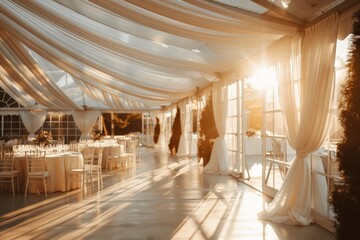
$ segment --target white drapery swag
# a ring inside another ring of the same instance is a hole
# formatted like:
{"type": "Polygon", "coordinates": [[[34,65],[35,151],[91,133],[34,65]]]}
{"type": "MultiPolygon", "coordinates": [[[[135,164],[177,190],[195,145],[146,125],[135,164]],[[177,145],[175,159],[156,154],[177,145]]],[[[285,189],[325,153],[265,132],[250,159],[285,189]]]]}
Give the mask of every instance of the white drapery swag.
{"type": "Polygon", "coordinates": [[[82,134],[80,138],[80,140],[83,140],[90,139],[90,132],[100,114],[100,112],[98,111],[73,111],[72,115],[73,115],[75,123],[80,130],[81,130],[82,134]]]}
{"type": "Polygon", "coordinates": [[[203,173],[214,174],[230,174],[229,164],[229,160],[227,149],[227,145],[225,141],[226,125],[227,114],[228,92],[227,87],[223,85],[223,81],[219,81],[213,84],[212,96],[212,100],[215,124],[219,135],[215,140],[213,146],[210,159],[207,165],[203,168],[203,173]]]}
{"type": "Polygon", "coordinates": [[[189,155],[189,142],[187,138],[187,133],[189,132],[187,123],[189,120],[189,112],[188,105],[186,102],[182,102],[181,104],[180,102],[180,114],[181,132],[182,132],[180,137],[178,150],[176,155],[179,156],[185,156],[189,155]]]}
{"type": "Polygon", "coordinates": [[[276,71],[279,82],[279,90],[280,102],[285,122],[287,136],[290,144],[296,151],[296,155],[285,178],[282,186],[269,206],[258,215],[262,218],[273,222],[306,226],[312,222],[311,213],[312,196],[311,195],[311,175],[308,155],[310,154],[321,146],[325,138],[327,130],[329,111],[333,89],[334,73],[334,67],[338,18],[338,14],[333,14],[319,23],[305,30],[301,54],[301,64],[300,61],[300,39],[295,39],[289,44],[291,47],[287,52],[289,57],[283,62],[279,63],[276,67],[276,71]],[[300,113],[298,110],[295,97],[296,95],[296,88],[294,81],[299,74],[292,70],[301,69],[300,104],[300,113]]]}
{"type": "Polygon", "coordinates": [[[164,150],[168,149],[167,148],[166,143],[165,129],[166,125],[165,123],[166,121],[165,118],[165,114],[163,113],[161,113],[158,115],[160,127],[160,132],[157,144],[155,145],[155,149],[164,150]]]}
{"type": "Polygon", "coordinates": [[[28,138],[34,138],[35,136],[35,132],[42,127],[43,124],[46,118],[47,112],[45,111],[20,111],[20,115],[23,123],[25,127],[30,134],[29,134],[28,138]]]}

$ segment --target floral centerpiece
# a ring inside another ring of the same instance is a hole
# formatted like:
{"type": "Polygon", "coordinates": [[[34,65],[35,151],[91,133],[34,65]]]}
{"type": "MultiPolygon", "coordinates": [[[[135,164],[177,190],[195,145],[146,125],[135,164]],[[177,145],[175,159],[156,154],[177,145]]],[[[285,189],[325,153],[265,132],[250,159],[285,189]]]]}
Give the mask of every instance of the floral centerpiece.
{"type": "Polygon", "coordinates": [[[256,131],[257,130],[253,129],[249,128],[251,129],[247,129],[245,133],[247,136],[248,137],[254,137],[256,133],[256,131]]]}
{"type": "Polygon", "coordinates": [[[34,142],[40,145],[45,145],[45,146],[50,144],[50,142],[52,139],[52,137],[51,132],[45,131],[40,131],[37,135],[34,141],[36,141],[34,142]]]}
{"type": "Polygon", "coordinates": [[[103,137],[103,132],[101,130],[97,129],[95,129],[92,134],[92,138],[94,141],[99,140],[101,140],[103,137]]]}

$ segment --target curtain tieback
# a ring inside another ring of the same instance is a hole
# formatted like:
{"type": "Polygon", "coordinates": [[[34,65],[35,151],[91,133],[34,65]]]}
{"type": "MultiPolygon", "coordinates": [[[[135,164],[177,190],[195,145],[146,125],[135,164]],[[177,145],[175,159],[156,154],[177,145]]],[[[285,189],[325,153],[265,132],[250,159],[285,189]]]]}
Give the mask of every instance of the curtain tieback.
{"type": "Polygon", "coordinates": [[[306,153],[298,153],[297,151],[296,156],[296,158],[304,159],[309,155],[306,153]]]}

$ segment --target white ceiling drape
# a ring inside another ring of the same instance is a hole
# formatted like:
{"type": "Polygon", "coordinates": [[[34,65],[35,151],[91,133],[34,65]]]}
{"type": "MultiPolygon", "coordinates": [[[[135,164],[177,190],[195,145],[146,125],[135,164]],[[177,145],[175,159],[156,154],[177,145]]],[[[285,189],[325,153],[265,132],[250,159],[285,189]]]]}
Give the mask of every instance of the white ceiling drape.
{"type": "Polygon", "coordinates": [[[0,69],[1,86],[5,89],[11,89],[10,94],[21,101],[26,107],[33,107],[36,101],[41,108],[67,110],[81,109],[83,104],[80,100],[84,97],[87,105],[96,109],[136,110],[140,111],[156,109],[170,105],[196,93],[197,88],[204,89],[218,79],[218,74],[225,71],[241,60],[261,50],[284,36],[296,33],[298,26],[275,18],[258,16],[245,11],[236,11],[205,1],[99,1],[95,0],[73,1],[62,0],[48,1],[19,1],[0,1],[0,25],[4,32],[1,36],[2,51],[8,54],[3,54],[1,61],[5,67],[0,69]],[[44,63],[41,67],[44,74],[28,73],[40,68],[35,62],[47,62],[60,70],[76,79],[76,83],[81,91],[73,91],[71,96],[62,88],[50,69],[44,69],[44,63]],[[41,88],[51,88],[45,96],[41,95],[41,88]],[[10,57],[14,54],[24,54],[16,59],[10,57]],[[30,57],[25,55],[25,50],[33,52],[30,57]],[[16,86],[11,87],[11,81],[16,78],[16,86]],[[25,66],[23,69],[15,68],[16,64],[25,66]],[[76,92],[79,96],[73,97],[76,92]]]}

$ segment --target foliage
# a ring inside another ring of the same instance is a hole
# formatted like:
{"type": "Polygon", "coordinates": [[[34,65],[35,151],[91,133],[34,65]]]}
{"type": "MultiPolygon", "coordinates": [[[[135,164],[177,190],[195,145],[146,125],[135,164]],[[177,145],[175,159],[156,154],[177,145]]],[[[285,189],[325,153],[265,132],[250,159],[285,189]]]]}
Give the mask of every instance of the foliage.
{"type": "Polygon", "coordinates": [[[342,138],[338,146],[338,155],[339,171],[343,180],[335,185],[332,191],[332,197],[330,201],[335,214],[335,231],[337,239],[357,239],[360,225],[360,140],[359,136],[360,130],[360,44],[360,10],[354,16],[353,34],[349,51],[349,58],[347,64],[348,71],[347,76],[347,80],[341,91],[341,96],[339,104],[340,114],[339,118],[344,130],[342,138]]]}
{"type": "Polygon", "coordinates": [[[123,119],[119,116],[118,115],[114,115],[113,123],[119,127],[123,129],[127,127],[128,127],[129,123],[130,125],[130,120],[133,119],[141,119],[141,114],[137,113],[132,113],[134,114],[127,114],[125,119],[123,119]]]}
{"type": "Polygon", "coordinates": [[[156,117],[156,124],[154,130],[154,138],[153,138],[155,145],[158,141],[158,140],[160,133],[160,124],[159,119],[160,118],[156,117]]]}
{"type": "Polygon", "coordinates": [[[177,105],[177,110],[176,114],[172,127],[172,135],[170,139],[170,141],[168,145],[170,152],[173,154],[177,153],[181,134],[183,132],[181,132],[180,113],[180,109],[177,105]]]}
{"type": "Polygon", "coordinates": [[[94,129],[96,130],[93,130],[92,137],[92,139],[96,141],[96,140],[100,140],[102,139],[104,135],[102,131],[98,129],[94,129]]]}
{"type": "Polygon", "coordinates": [[[201,114],[201,117],[199,125],[199,129],[198,150],[198,155],[199,159],[203,158],[203,166],[206,166],[210,159],[212,149],[213,145],[214,139],[218,137],[218,133],[215,124],[214,116],[213,114],[212,95],[210,94],[209,98],[208,98],[205,106],[201,114]]]}
{"type": "Polygon", "coordinates": [[[41,145],[45,145],[45,146],[50,144],[51,139],[52,141],[52,136],[51,132],[45,131],[40,131],[36,136],[35,140],[33,141],[37,144],[41,145]]]}

